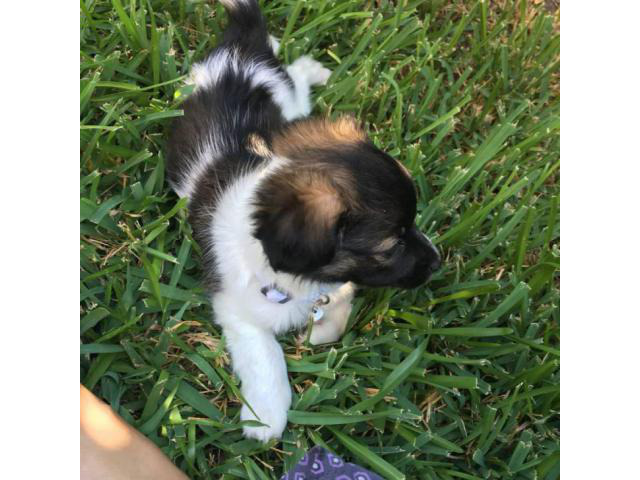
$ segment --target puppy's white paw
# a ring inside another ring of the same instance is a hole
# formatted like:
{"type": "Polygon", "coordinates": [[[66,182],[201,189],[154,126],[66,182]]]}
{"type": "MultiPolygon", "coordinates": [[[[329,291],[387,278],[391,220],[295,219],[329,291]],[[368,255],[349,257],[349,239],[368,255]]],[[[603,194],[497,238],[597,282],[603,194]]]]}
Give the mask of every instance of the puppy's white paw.
{"type": "Polygon", "coordinates": [[[309,85],[325,85],[331,75],[331,71],[328,69],[323,67],[321,63],[308,56],[302,56],[293,62],[288,69],[289,73],[305,78],[309,85]]]}
{"type": "Polygon", "coordinates": [[[252,402],[251,406],[258,415],[259,419],[255,417],[249,408],[245,405],[242,406],[241,413],[241,420],[257,420],[264,424],[269,425],[262,427],[253,427],[247,426],[243,427],[243,432],[245,437],[255,439],[265,443],[269,442],[272,439],[276,439],[281,437],[287,423],[287,413],[290,403],[290,399],[285,402],[281,401],[279,402],[274,399],[264,399],[252,402]]]}
{"type": "Polygon", "coordinates": [[[328,343],[332,343],[338,341],[344,333],[352,310],[352,301],[355,289],[352,284],[346,283],[335,292],[330,295],[330,301],[328,305],[323,306],[324,314],[321,319],[313,324],[309,342],[314,345],[318,345],[328,343]]]}
{"type": "Polygon", "coordinates": [[[328,343],[333,343],[337,341],[341,338],[343,331],[342,333],[338,327],[337,329],[336,324],[330,322],[328,323],[321,322],[314,322],[309,340],[312,345],[320,345],[328,343]]]}
{"type": "Polygon", "coordinates": [[[351,302],[343,302],[332,309],[327,310],[323,318],[313,324],[309,341],[313,345],[319,345],[338,341],[344,333],[352,308],[351,302]]]}

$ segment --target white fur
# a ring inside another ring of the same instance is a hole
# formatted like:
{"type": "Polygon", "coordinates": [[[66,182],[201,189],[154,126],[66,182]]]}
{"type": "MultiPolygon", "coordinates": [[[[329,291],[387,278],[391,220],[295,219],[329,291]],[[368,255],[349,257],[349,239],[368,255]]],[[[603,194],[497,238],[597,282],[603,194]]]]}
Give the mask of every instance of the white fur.
{"type": "Polygon", "coordinates": [[[291,118],[284,116],[289,120],[311,114],[310,91],[311,85],[325,85],[331,75],[331,71],[322,67],[321,63],[312,59],[307,56],[302,56],[287,67],[287,72],[294,83],[295,87],[295,95],[288,99],[289,104],[280,105],[284,112],[295,112],[291,118]]]}
{"type": "Polygon", "coordinates": [[[267,426],[261,427],[243,427],[245,436],[266,442],[272,438],[280,436],[287,423],[287,412],[291,403],[291,391],[288,381],[286,365],[281,347],[270,330],[256,326],[251,322],[247,322],[244,316],[233,317],[238,313],[233,308],[219,312],[221,302],[216,302],[217,313],[225,316],[225,334],[227,346],[232,358],[234,370],[242,381],[242,393],[247,403],[242,406],[240,416],[241,420],[258,420],[267,426]]]}
{"type": "Polygon", "coordinates": [[[300,57],[287,67],[287,71],[290,76],[294,77],[294,82],[298,81],[310,85],[326,85],[327,82],[331,75],[331,71],[328,69],[323,67],[321,63],[306,55],[300,57]]]}
{"type": "MultiPolygon", "coordinates": [[[[245,436],[263,441],[280,437],[286,425],[291,393],[284,356],[275,336],[293,328],[299,329],[305,325],[315,300],[321,295],[328,294],[332,301],[325,308],[325,317],[312,330],[311,342],[315,344],[336,341],[344,331],[351,308],[354,287],[350,284],[326,284],[302,280],[286,273],[276,273],[270,266],[261,244],[252,234],[252,201],[258,186],[268,175],[278,175],[278,169],[289,160],[274,157],[265,168],[243,174],[221,194],[210,225],[210,243],[201,247],[214,250],[221,287],[212,297],[216,323],[222,326],[235,371],[242,383],[241,389],[247,403],[241,409],[241,420],[258,420],[267,426],[243,428],[245,436]],[[272,283],[290,294],[292,300],[283,304],[271,302],[260,292],[261,288],[272,283]]],[[[286,69],[294,84],[293,89],[282,72],[257,61],[244,63],[235,49],[218,51],[192,68],[191,79],[197,88],[207,88],[215,85],[229,68],[250,78],[252,88],[262,86],[267,88],[286,119],[290,120],[308,115],[311,111],[310,86],[326,84],[331,72],[318,62],[304,55],[286,69]]],[[[197,180],[209,163],[226,151],[224,140],[213,133],[200,148],[196,161],[176,187],[177,194],[187,197],[192,194],[197,180]]],[[[274,53],[280,47],[276,39],[270,38],[274,53]]]]}

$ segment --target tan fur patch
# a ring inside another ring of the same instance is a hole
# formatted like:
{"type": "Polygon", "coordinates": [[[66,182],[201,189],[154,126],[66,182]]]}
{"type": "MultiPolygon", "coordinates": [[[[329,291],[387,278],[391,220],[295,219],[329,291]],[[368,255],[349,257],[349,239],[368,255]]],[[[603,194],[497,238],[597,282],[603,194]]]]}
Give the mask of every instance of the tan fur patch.
{"type": "Polygon", "coordinates": [[[395,237],[388,237],[379,242],[379,243],[375,248],[375,252],[378,253],[382,253],[387,251],[395,246],[397,242],[397,238],[395,237]]]}
{"type": "Polygon", "coordinates": [[[343,251],[338,251],[336,256],[330,264],[323,267],[319,269],[319,273],[326,275],[342,275],[357,267],[357,263],[354,259],[350,257],[348,253],[343,251]]]}
{"type": "Polygon", "coordinates": [[[295,123],[290,126],[281,134],[275,137],[273,143],[273,150],[278,155],[289,158],[304,156],[304,151],[325,149],[341,145],[357,143],[366,140],[366,135],[353,118],[345,116],[336,120],[322,119],[311,119],[295,123]]]}
{"type": "Polygon", "coordinates": [[[345,208],[340,194],[332,184],[328,182],[326,177],[322,175],[317,175],[309,171],[307,175],[301,175],[296,178],[296,183],[295,187],[298,199],[304,204],[310,222],[309,226],[320,231],[331,226],[338,216],[345,208]]]}
{"type": "Polygon", "coordinates": [[[246,146],[248,150],[256,155],[264,157],[271,157],[271,152],[265,140],[260,136],[252,132],[247,138],[246,146]]]}

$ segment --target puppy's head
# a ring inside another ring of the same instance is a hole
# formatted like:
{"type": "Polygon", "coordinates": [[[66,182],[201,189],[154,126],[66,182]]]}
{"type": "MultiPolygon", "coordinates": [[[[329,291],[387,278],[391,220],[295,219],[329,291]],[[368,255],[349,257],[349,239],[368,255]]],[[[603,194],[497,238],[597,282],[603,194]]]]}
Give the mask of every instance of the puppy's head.
{"type": "Polygon", "coordinates": [[[272,269],[319,281],[332,282],[352,281],[361,285],[415,287],[426,281],[440,265],[440,258],[434,246],[417,228],[414,222],[416,213],[416,190],[408,172],[400,163],[375,147],[352,119],[343,118],[334,122],[314,119],[293,123],[272,139],[272,150],[275,155],[286,160],[284,165],[264,180],[255,197],[255,235],[261,242],[272,269]]]}

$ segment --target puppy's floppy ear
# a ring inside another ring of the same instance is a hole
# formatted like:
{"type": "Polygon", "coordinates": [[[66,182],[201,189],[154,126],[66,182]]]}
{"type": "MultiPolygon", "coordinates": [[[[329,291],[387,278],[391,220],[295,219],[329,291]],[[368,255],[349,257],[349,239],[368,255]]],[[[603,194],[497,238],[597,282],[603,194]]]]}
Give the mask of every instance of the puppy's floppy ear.
{"type": "Polygon", "coordinates": [[[346,209],[344,185],[341,186],[340,175],[332,175],[325,169],[303,168],[292,171],[278,172],[268,178],[258,191],[255,200],[255,210],[253,217],[255,227],[254,236],[260,240],[272,268],[277,271],[283,271],[294,274],[307,274],[324,265],[330,263],[334,255],[338,240],[339,218],[346,209]]]}

